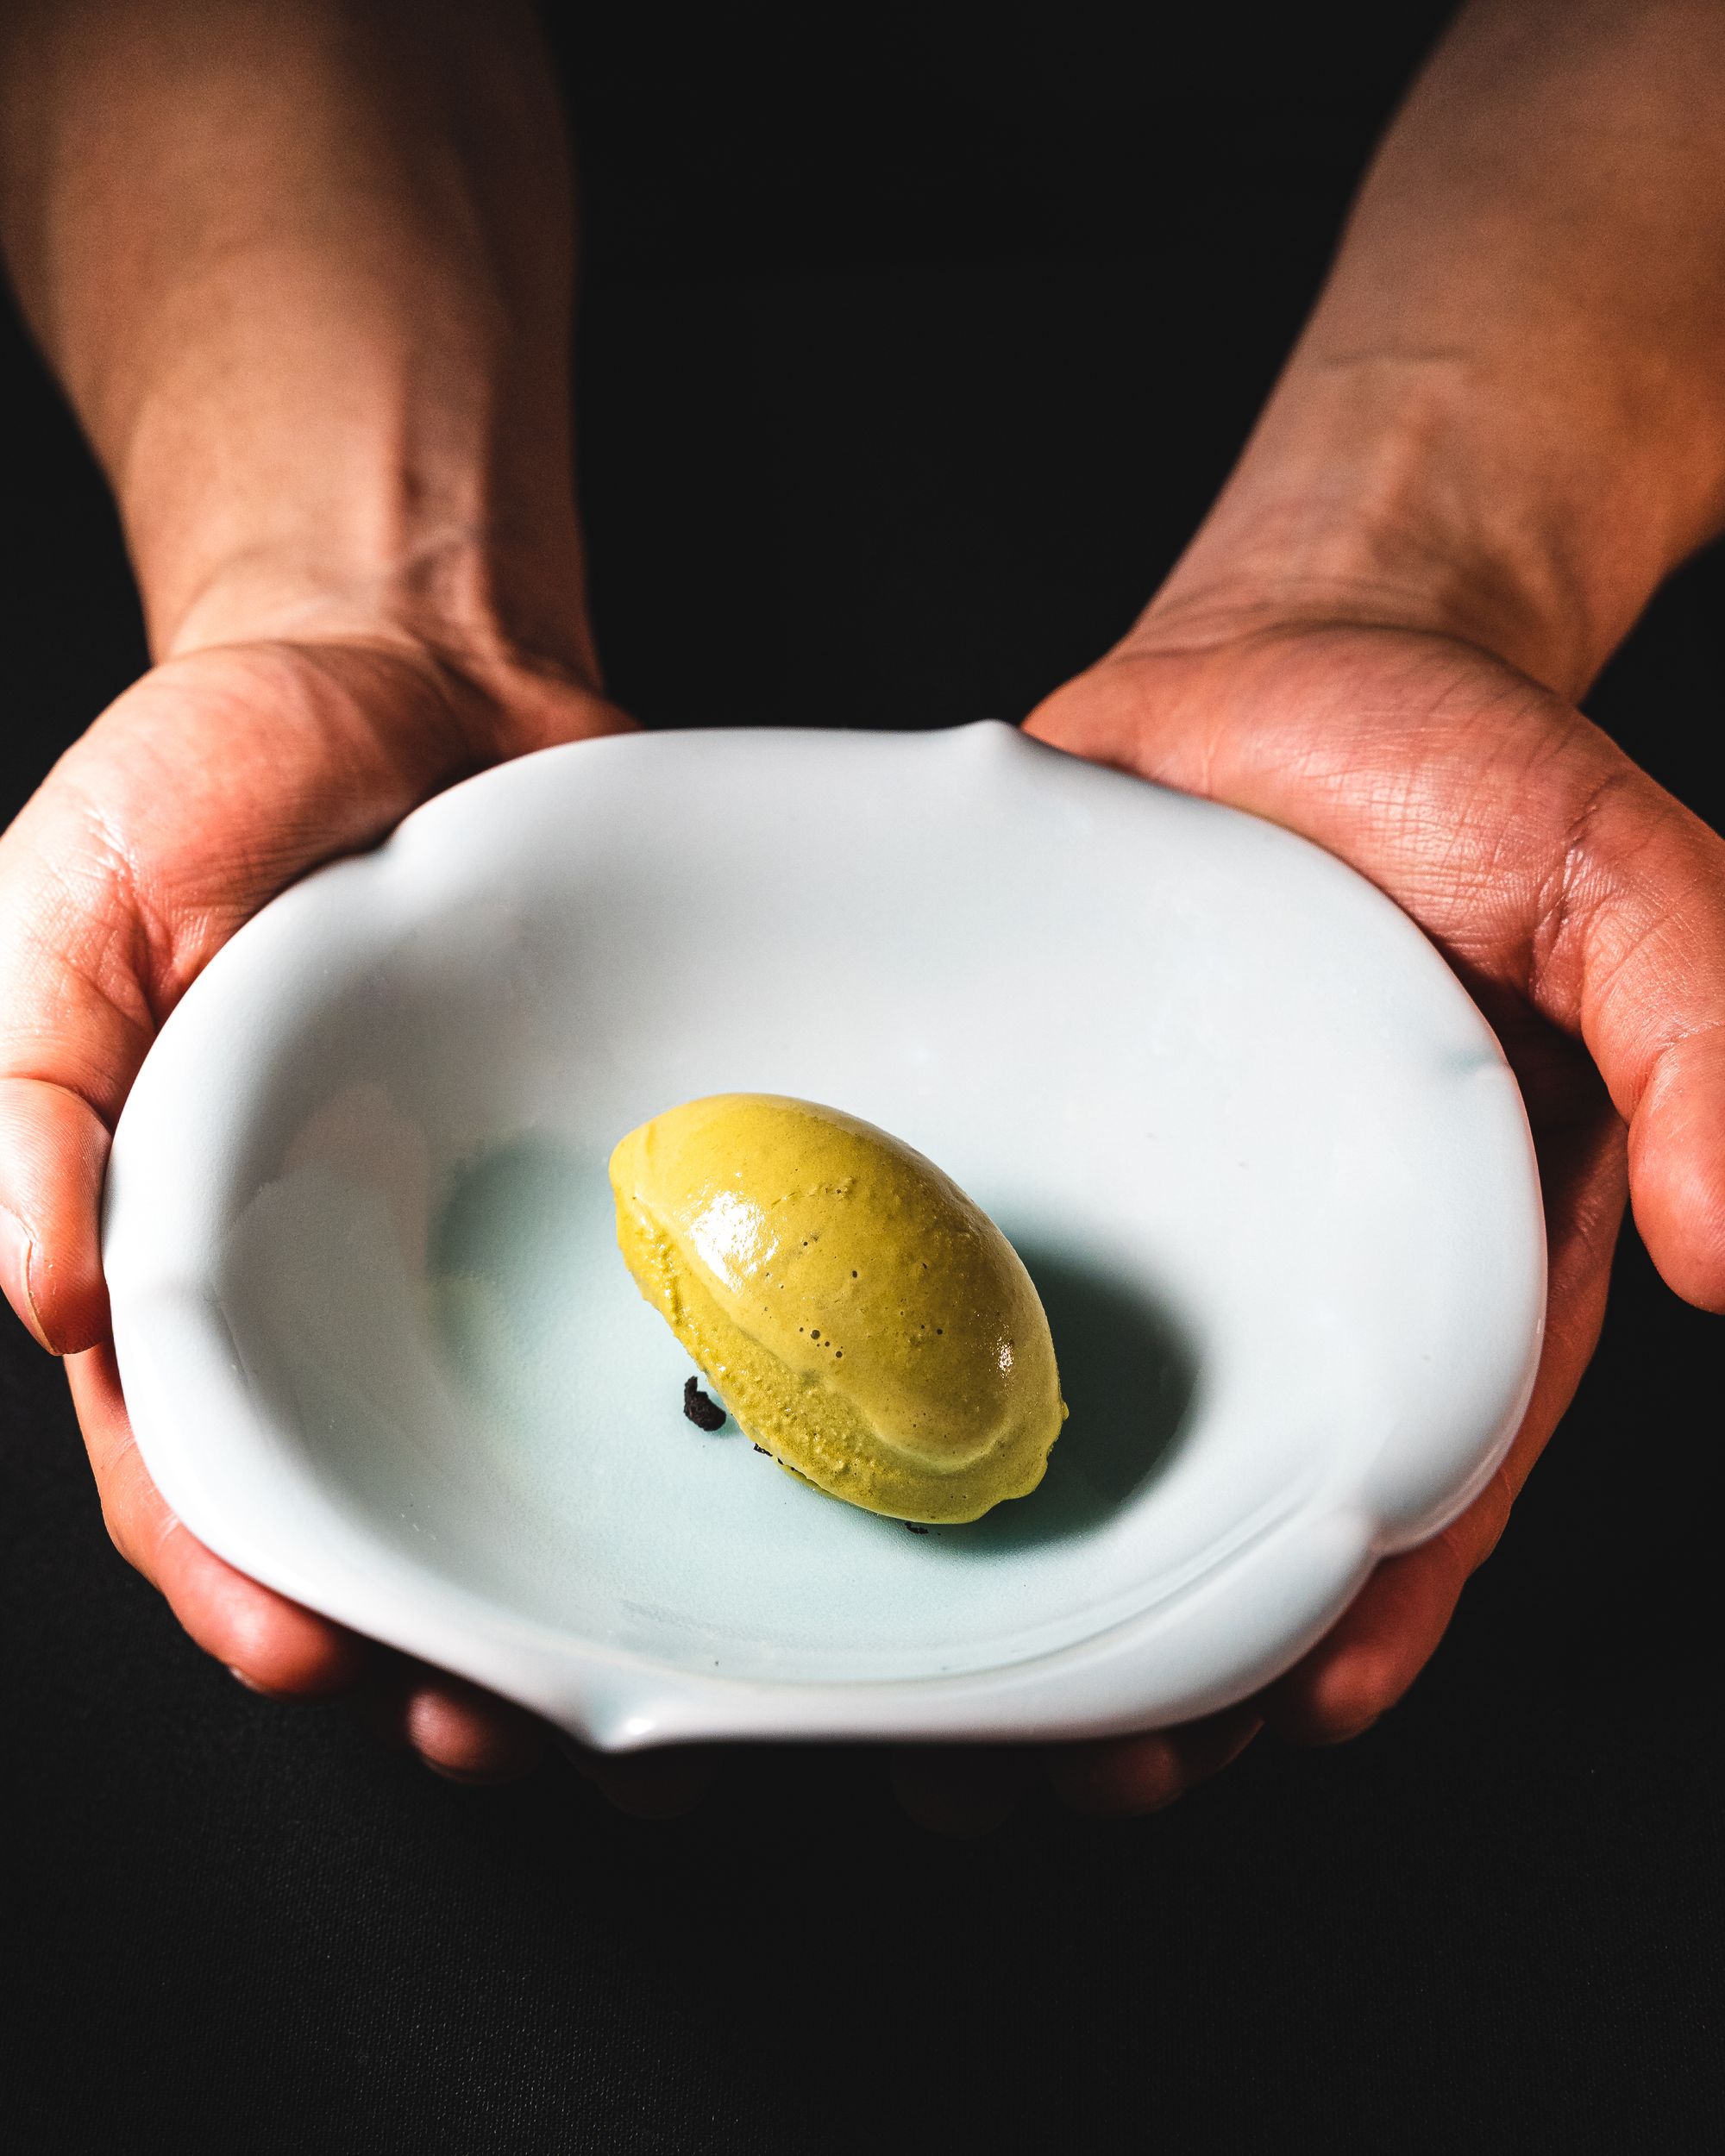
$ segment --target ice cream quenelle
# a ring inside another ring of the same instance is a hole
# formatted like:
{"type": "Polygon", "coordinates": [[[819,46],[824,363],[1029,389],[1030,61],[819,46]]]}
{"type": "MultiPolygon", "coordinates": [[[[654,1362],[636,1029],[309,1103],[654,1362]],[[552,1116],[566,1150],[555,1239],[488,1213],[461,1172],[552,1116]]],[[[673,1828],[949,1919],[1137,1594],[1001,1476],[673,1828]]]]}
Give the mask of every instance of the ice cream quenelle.
{"type": "Polygon", "coordinates": [[[919,1523],[963,1523],[1036,1488],[1066,1414],[1050,1331],[1037,1291],[1015,1250],[988,1216],[932,1162],[889,1134],[841,1110],[785,1097],[739,1093],[694,1100],[652,1119],[620,1141],[610,1161],[620,1247],[631,1272],[749,1437],[820,1489],[867,1510],[919,1523]]]}

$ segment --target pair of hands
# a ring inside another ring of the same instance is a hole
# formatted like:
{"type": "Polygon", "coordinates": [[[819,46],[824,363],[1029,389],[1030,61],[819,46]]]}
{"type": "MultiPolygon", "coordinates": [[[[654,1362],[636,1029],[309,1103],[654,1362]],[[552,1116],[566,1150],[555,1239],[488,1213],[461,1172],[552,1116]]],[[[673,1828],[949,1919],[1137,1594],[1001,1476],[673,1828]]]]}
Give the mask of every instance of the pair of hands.
{"type": "MultiPolygon", "coordinates": [[[[1270,817],[1344,857],[1399,901],[1444,950],[1494,1022],[1521,1079],[1539,1144],[1551,1249],[1550,1319],[1534,1401],[1504,1468],[1466,1514],[1430,1544],[1383,1562],[1331,1634],[1259,1698],[1189,1727],[1012,1756],[987,1751],[907,1751],[894,1764],[900,1800],[932,1826],[986,1825],[1038,1774],[1076,1809],[1116,1814],[1158,1808],[1235,1757],[1265,1725],[1301,1743],[1355,1735],[1401,1697],[1436,1646],[1469,1575],[1495,1545],[1522,1482],[1573,1393],[1597,1338],[1627,1188],[1655,1262],[1677,1291],[1709,1307],[1725,1307],[1725,846],[1567,704],[1477,647],[1419,627],[1179,607],[1151,611],[1123,645],[1039,705],[1028,729],[1058,748],[1270,817]]],[[[317,862],[376,842],[417,803],[467,773],[536,748],[630,726],[593,683],[499,649],[475,655],[386,621],[369,633],[351,620],[262,642],[232,642],[172,657],[126,692],[66,755],[0,843],[0,1277],[19,1315],[66,1366],[109,1529],[121,1553],[161,1591],[191,1637],[254,1689],[285,1697],[352,1691],[385,1733],[456,1779],[503,1780],[535,1763],[543,1732],[519,1709],[360,1639],[235,1571],[188,1534],[153,1487],[132,1438],[109,1337],[97,1227],[109,1134],[154,1031],[213,952],[277,891],[317,862]]],[[[714,1763],[693,1753],[590,1762],[592,1776],[625,1809],[668,1813],[692,1801],[714,1763]]]]}

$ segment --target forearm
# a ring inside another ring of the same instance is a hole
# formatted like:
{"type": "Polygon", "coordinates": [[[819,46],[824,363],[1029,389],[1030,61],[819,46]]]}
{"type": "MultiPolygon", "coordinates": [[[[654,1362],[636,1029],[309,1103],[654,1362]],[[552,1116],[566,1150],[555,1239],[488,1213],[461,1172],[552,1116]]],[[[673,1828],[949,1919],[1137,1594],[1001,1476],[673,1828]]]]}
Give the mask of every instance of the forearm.
{"type": "Polygon", "coordinates": [[[1446,630],[1481,642],[1571,695],[1584,687],[1666,572],[1725,522],[1725,24],[1717,0],[1487,0],[1465,10],[1390,131],[1360,197],[1327,289],[1218,507],[1151,609],[1159,635],[1251,611],[1340,612],[1446,630]]]}
{"type": "Polygon", "coordinates": [[[4,239],[24,307],[115,486],[158,654],[298,624],[431,616],[450,634],[503,639],[580,675],[593,667],[581,611],[567,413],[571,204],[557,112],[525,13],[416,0],[47,0],[15,11],[3,42],[4,239]]]}

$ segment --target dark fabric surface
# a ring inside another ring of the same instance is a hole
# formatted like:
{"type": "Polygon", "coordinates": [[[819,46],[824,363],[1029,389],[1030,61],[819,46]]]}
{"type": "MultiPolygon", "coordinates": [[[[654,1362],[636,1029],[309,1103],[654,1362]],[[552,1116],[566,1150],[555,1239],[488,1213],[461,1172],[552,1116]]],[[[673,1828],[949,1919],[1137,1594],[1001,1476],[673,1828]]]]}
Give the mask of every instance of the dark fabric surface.
{"type": "MultiPolygon", "coordinates": [[[[830,1752],[751,1754],[693,1820],[659,1827],[618,1819],[561,1767],[503,1793],[461,1790],[373,1746],[340,1708],[267,1705],[198,1654],[107,1545],[59,1373],[9,1322],[0,1332],[0,1501],[6,1961],[24,1983],[4,2029],[0,2140],[25,2151],[768,2152],[936,2146],[962,2132],[984,2146],[1689,2150],[1713,2144],[1722,1986],[1718,1612],[1711,1506],[1720,1332],[1665,1292],[1631,1241],[1594,1371],[1436,1661],[1406,1703],[1358,1743],[1321,1754],[1261,1742],[1214,1787],[1141,1824],[1091,1825],[1039,1804],[977,1843],[932,1840],[896,1815],[878,1757],[830,1752]]],[[[1054,40],[1032,9],[1000,9],[993,44],[892,9],[856,27],[845,68],[813,58],[800,98],[768,89],[768,31],[727,15],[676,40],[633,16],[594,28],[577,53],[593,229],[583,348],[583,472],[602,636],[618,694],[653,722],[937,724],[1023,709],[1116,633],[1166,566],[1228,461],[1318,276],[1358,160],[1430,26],[1412,9],[1346,56],[1323,9],[1264,47],[1214,24],[1116,54],[1082,22],[1054,40]]],[[[16,339],[6,350],[8,712],[0,772],[6,814],[143,655],[112,517],[69,425],[16,339]]],[[[1724,569],[1714,557],[1676,579],[1599,689],[1596,714],[1712,821],[1725,816],[1713,749],[1725,697],[1724,569]]]]}

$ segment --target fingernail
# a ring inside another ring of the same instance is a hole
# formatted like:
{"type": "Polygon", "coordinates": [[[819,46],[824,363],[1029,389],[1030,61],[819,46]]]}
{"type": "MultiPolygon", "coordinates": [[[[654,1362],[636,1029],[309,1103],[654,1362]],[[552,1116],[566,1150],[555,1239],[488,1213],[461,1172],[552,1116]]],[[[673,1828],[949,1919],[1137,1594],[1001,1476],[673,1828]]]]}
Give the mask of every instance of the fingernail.
{"type": "Polygon", "coordinates": [[[9,1207],[0,1204],[0,1286],[15,1312],[40,1344],[51,1353],[54,1351],[41,1323],[31,1289],[29,1276],[33,1243],[21,1219],[9,1207]]]}
{"type": "Polygon", "coordinates": [[[265,1688],[249,1677],[246,1672],[235,1665],[225,1665],[229,1674],[248,1690],[260,1696],[270,1696],[265,1688]]]}

